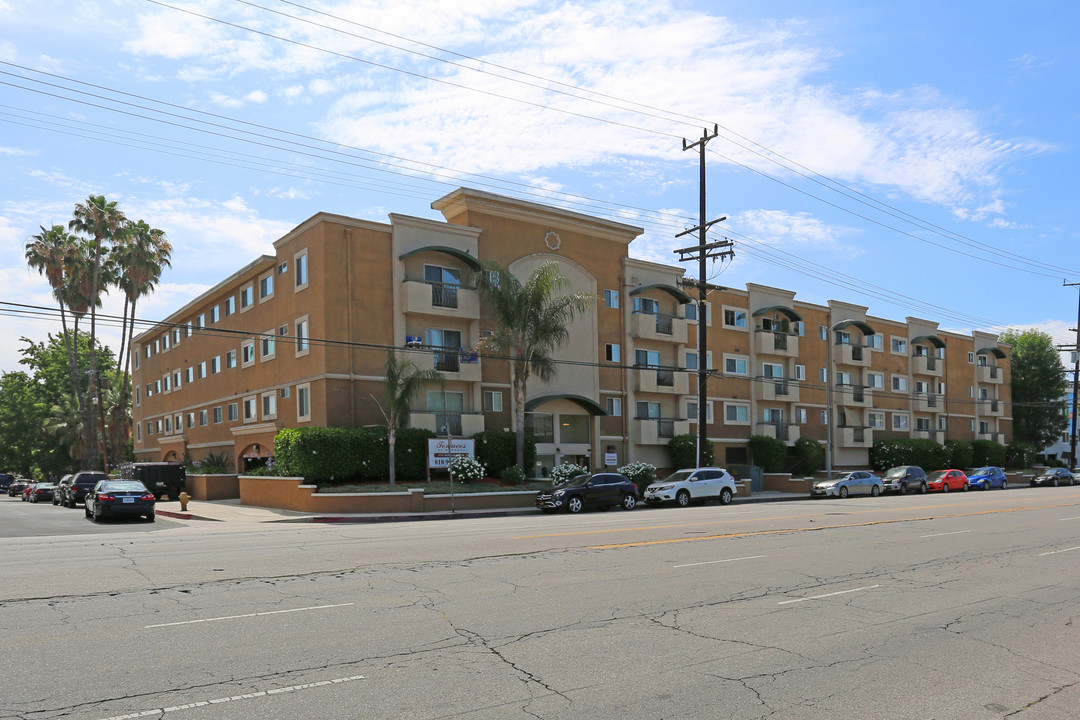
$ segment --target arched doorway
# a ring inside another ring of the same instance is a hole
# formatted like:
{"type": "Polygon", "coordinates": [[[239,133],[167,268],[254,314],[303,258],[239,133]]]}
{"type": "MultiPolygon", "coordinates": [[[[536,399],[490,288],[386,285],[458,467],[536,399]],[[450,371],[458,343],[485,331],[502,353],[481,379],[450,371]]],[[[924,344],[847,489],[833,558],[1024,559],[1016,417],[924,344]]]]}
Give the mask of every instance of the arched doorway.
{"type": "Polygon", "coordinates": [[[174,449],[164,454],[163,461],[170,462],[179,462],[180,460],[178,454],[174,449]]]}
{"type": "Polygon", "coordinates": [[[259,443],[254,443],[247,446],[241,451],[237,465],[238,469],[241,474],[258,467],[263,467],[267,465],[272,456],[271,449],[264,445],[259,443]]]}

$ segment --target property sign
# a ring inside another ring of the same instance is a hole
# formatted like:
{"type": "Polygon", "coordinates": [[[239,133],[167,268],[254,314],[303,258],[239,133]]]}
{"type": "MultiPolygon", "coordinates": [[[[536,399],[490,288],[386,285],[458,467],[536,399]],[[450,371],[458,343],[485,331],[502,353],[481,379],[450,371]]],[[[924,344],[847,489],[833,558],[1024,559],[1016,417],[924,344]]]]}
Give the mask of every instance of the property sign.
{"type": "Polygon", "coordinates": [[[617,453],[604,453],[604,463],[605,467],[614,467],[618,465],[617,458],[617,453]]]}
{"type": "Polygon", "coordinates": [[[444,469],[448,467],[453,458],[460,456],[475,457],[475,439],[466,439],[428,438],[428,468],[433,469],[437,468],[444,469]]]}

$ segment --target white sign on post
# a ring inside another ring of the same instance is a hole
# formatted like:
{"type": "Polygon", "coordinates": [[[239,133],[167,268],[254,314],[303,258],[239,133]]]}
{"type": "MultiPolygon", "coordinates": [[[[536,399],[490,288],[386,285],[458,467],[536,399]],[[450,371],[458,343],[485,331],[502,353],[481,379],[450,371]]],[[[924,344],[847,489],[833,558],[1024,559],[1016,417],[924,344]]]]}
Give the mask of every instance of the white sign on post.
{"type": "Polygon", "coordinates": [[[456,438],[450,439],[445,438],[428,438],[428,469],[444,469],[448,468],[453,458],[461,456],[475,457],[475,439],[456,438]]]}

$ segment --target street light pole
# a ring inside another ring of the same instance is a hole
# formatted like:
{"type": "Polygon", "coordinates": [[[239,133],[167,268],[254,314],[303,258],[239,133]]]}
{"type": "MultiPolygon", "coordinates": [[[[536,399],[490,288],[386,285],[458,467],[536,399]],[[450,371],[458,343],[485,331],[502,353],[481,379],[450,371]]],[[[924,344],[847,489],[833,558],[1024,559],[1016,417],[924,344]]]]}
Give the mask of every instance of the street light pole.
{"type": "Polygon", "coordinates": [[[827,344],[826,351],[826,411],[827,433],[826,462],[826,480],[831,479],[832,471],[833,427],[832,378],[833,374],[832,363],[833,327],[829,328],[826,339],[827,344]]]}

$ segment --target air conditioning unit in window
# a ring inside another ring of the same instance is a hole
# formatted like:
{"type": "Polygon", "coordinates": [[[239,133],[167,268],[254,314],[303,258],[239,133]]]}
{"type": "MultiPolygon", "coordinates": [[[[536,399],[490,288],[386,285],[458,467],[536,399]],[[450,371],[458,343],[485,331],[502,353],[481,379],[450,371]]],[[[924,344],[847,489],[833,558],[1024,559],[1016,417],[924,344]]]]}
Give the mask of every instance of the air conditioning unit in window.
{"type": "Polygon", "coordinates": [[[422,338],[419,336],[406,336],[405,348],[418,348],[422,347],[422,338]]]}

